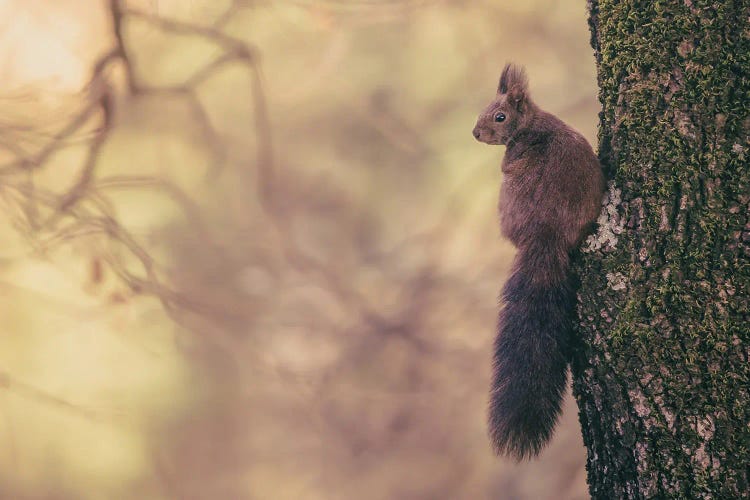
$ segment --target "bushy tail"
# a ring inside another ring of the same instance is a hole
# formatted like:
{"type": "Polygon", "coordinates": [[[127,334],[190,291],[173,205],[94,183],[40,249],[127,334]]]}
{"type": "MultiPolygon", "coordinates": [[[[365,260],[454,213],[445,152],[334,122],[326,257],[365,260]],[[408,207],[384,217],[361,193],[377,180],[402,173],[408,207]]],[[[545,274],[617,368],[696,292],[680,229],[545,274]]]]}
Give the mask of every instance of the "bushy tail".
{"type": "Polygon", "coordinates": [[[575,295],[574,288],[568,275],[568,251],[545,248],[526,248],[519,251],[511,274],[502,291],[503,308],[500,313],[494,353],[494,371],[490,398],[489,419],[489,431],[493,447],[497,454],[507,454],[519,460],[536,456],[550,438],[560,413],[567,379],[567,369],[575,295]]]}

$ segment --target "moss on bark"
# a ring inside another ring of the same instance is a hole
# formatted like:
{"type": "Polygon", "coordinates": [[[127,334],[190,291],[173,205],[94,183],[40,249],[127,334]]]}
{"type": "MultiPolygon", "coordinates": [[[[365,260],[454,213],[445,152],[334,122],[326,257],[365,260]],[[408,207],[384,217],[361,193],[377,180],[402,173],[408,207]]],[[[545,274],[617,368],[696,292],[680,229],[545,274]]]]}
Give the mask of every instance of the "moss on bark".
{"type": "Polygon", "coordinates": [[[742,1],[673,1],[601,0],[589,2],[592,43],[596,54],[602,107],[599,142],[600,156],[611,183],[596,233],[585,244],[577,266],[581,282],[578,308],[580,345],[573,363],[574,384],[588,457],[587,469],[593,498],[739,498],[749,491],[750,448],[750,138],[750,3],[742,1]]]}

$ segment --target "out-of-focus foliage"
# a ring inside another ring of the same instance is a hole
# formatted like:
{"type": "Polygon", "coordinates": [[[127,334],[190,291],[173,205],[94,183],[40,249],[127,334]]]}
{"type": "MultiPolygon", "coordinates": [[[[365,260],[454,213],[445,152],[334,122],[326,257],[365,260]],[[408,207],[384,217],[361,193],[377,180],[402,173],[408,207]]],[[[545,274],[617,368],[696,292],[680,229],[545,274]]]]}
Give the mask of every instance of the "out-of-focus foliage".
{"type": "Polygon", "coordinates": [[[518,465],[491,457],[485,434],[485,404],[498,292],[514,250],[499,238],[495,213],[501,149],[477,144],[470,135],[476,115],[493,94],[502,63],[510,59],[527,65],[535,100],[593,138],[596,119],[595,80],[583,4],[537,0],[530,2],[277,0],[265,2],[200,0],[80,1],[1,0],[0,229],[4,244],[0,270],[3,328],[0,346],[0,496],[10,498],[380,499],[393,498],[585,498],[584,454],[573,403],[568,405],[558,436],[539,461],[518,465]]]}

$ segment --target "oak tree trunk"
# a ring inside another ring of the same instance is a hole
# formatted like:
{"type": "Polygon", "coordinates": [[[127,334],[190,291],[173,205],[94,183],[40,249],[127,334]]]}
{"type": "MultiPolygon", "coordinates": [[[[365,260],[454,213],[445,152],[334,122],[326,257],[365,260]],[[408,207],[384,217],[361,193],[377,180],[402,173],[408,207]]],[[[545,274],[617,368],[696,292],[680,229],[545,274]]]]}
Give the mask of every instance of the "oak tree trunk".
{"type": "Polygon", "coordinates": [[[599,152],[610,183],[596,233],[584,243],[576,268],[581,284],[578,299],[578,344],[573,363],[574,385],[588,457],[587,468],[591,495],[595,498],[747,498],[750,445],[750,139],[750,1],[659,0],[589,0],[590,24],[597,62],[601,105],[599,152]]]}

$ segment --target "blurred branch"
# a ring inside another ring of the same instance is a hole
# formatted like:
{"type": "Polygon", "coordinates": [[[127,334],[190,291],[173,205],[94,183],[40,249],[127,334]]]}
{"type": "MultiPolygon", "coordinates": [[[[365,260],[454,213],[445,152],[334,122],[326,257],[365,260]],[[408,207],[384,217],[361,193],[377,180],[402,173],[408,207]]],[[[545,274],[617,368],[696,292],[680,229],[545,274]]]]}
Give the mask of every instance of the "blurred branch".
{"type": "Polygon", "coordinates": [[[167,18],[154,14],[131,8],[121,9],[120,4],[122,0],[109,0],[113,4],[118,4],[113,11],[113,17],[116,21],[116,25],[121,26],[123,15],[143,20],[165,31],[173,34],[198,36],[221,46],[225,52],[236,54],[240,57],[252,60],[256,49],[247,45],[244,41],[229,35],[217,28],[209,26],[203,26],[167,18]]]}
{"type": "Polygon", "coordinates": [[[0,370],[0,389],[2,389],[43,405],[58,409],[70,414],[96,422],[114,423],[115,420],[120,420],[120,423],[124,423],[120,415],[99,412],[71,402],[63,398],[59,397],[37,388],[30,384],[17,380],[8,373],[4,371],[0,370]]]}
{"type": "Polygon", "coordinates": [[[212,168],[217,172],[225,160],[225,148],[211,122],[203,104],[194,89],[227,64],[238,63],[251,68],[258,135],[260,143],[258,160],[264,185],[272,183],[272,156],[270,144],[270,129],[255,48],[241,40],[225,34],[220,28],[246,3],[236,0],[214,26],[202,26],[165,18],[126,7],[121,0],[110,0],[108,5],[115,45],[93,64],[92,75],[86,87],[87,103],[34,154],[26,154],[11,143],[8,149],[15,153],[16,159],[0,167],[0,174],[7,180],[0,188],[3,192],[14,191],[18,197],[6,197],[7,202],[15,198],[24,207],[25,219],[15,219],[31,239],[36,232],[42,248],[70,239],[102,235],[116,242],[140,263],[143,275],[133,274],[116,253],[110,254],[106,260],[114,271],[135,292],[158,296],[167,310],[188,309],[201,314],[212,312],[232,316],[232,312],[219,306],[191,299],[167,286],[159,277],[152,257],[119,222],[99,193],[114,187],[160,187],[190,212],[192,220],[196,220],[197,208],[188,202],[188,198],[166,182],[141,178],[111,178],[97,182],[96,173],[102,151],[114,128],[116,110],[114,92],[107,75],[111,66],[118,61],[124,66],[128,90],[132,98],[154,94],[170,94],[187,99],[194,119],[201,129],[212,154],[212,168]],[[168,33],[201,37],[218,45],[224,51],[218,58],[199,70],[180,85],[159,87],[145,85],[138,76],[126,40],[125,23],[128,18],[141,19],[168,33]],[[57,152],[68,146],[73,135],[83,131],[97,114],[101,121],[94,127],[93,135],[86,140],[86,155],[72,186],[60,194],[36,189],[32,172],[45,167],[57,152]],[[38,221],[38,205],[43,206],[48,218],[38,221]],[[19,174],[25,174],[25,180],[18,182],[12,180],[19,174]],[[85,200],[89,202],[85,208],[78,207],[85,200]]]}
{"type": "Polygon", "coordinates": [[[140,90],[134,73],[133,65],[126,47],[123,31],[123,12],[121,0],[109,0],[109,9],[116,46],[113,50],[114,55],[122,60],[125,67],[127,83],[131,94],[136,94],[140,90]]]}
{"type": "MultiPolygon", "coordinates": [[[[100,110],[103,103],[103,96],[95,96],[83,109],[73,116],[71,120],[57,133],[51,139],[39,152],[31,156],[23,156],[8,164],[0,166],[0,175],[17,174],[19,169],[34,169],[39,168],[44,165],[47,160],[62,147],[65,145],[65,141],[82,128],[96,112],[100,110]]],[[[104,70],[104,65],[93,75],[90,85],[99,81],[104,70]]],[[[16,153],[22,153],[19,149],[16,153]]]]}
{"type": "Polygon", "coordinates": [[[254,4],[256,0],[233,0],[222,14],[216,18],[216,19],[213,23],[213,28],[218,29],[222,28],[237,14],[243,9],[254,4]]]}

